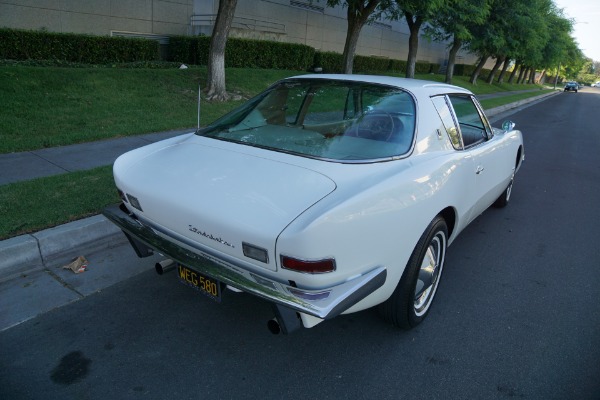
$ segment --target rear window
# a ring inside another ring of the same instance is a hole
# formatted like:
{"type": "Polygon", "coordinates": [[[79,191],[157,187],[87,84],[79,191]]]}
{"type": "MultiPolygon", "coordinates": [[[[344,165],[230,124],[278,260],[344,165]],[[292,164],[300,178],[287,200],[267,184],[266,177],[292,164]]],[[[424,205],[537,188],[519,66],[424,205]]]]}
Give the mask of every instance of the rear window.
{"type": "Polygon", "coordinates": [[[203,136],[310,157],[341,161],[357,161],[390,158],[408,153],[412,146],[415,127],[415,102],[410,94],[398,88],[374,84],[318,79],[299,79],[284,81],[276,85],[196,134],[203,136]]]}

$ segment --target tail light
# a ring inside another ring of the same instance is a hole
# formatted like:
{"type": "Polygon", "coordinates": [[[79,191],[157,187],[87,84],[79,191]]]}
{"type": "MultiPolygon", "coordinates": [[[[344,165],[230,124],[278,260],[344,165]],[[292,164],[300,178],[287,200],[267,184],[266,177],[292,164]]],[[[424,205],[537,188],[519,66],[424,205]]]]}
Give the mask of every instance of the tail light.
{"type": "Polygon", "coordinates": [[[305,273],[316,274],[332,272],[336,270],[335,259],[331,258],[318,260],[302,260],[282,255],[281,258],[281,262],[282,268],[299,272],[305,273]]]}

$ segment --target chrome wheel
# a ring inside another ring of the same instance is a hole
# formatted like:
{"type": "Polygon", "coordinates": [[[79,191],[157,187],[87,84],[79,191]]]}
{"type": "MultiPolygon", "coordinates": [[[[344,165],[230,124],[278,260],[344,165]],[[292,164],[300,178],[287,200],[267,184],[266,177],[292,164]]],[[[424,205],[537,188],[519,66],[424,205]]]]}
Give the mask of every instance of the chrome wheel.
{"type": "Polygon", "coordinates": [[[514,176],[510,181],[509,184],[506,189],[505,194],[506,203],[508,203],[510,199],[511,194],[514,180],[514,176]]]}
{"type": "Polygon", "coordinates": [[[410,329],[421,323],[427,316],[434,298],[441,277],[448,238],[448,228],[442,216],[438,215],[433,219],[420,238],[414,249],[398,284],[391,296],[383,303],[379,305],[379,311],[386,320],[396,326],[406,329],[410,329]]]}
{"type": "Polygon", "coordinates": [[[493,204],[494,207],[498,208],[502,208],[506,206],[509,202],[511,194],[514,181],[514,174],[513,174],[506,188],[503,192],[493,204]]]}
{"type": "Polygon", "coordinates": [[[414,305],[414,309],[416,316],[421,316],[426,313],[434,296],[439,282],[439,278],[443,268],[446,245],[446,236],[444,231],[438,231],[432,239],[428,246],[420,266],[417,283],[415,288],[414,305]]]}

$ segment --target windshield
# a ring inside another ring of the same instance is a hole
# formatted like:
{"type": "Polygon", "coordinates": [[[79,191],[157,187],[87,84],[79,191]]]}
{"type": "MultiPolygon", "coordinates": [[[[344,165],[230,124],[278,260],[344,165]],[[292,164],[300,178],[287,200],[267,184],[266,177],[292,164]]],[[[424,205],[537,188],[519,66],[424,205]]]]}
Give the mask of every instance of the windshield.
{"type": "Polygon", "coordinates": [[[387,86],[359,82],[337,81],[318,79],[297,79],[280,82],[242,106],[197,133],[202,136],[245,144],[309,157],[343,161],[369,160],[393,157],[407,153],[412,146],[415,124],[415,105],[412,96],[400,89],[387,86]]]}

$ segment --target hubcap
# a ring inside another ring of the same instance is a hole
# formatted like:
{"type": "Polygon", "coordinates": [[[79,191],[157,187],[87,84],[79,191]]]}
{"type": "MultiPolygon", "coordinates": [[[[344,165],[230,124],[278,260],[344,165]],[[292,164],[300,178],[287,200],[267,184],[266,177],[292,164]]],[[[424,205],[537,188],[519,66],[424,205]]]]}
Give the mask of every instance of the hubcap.
{"type": "Polygon", "coordinates": [[[506,190],[506,201],[508,202],[510,199],[513,183],[514,177],[509,183],[509,184],[506,190]]]}
{"type": "Polygon", "coordinates": [[[428,309],[435,294],[439,282],[439,278],[443,267],[446,244],[446,237],[443,231],[439,231],[432,239],[426,251],[421,264],[417,283],[415,291],[414,305],[414,309],[417,316],[425,314],[428,309]]]}

